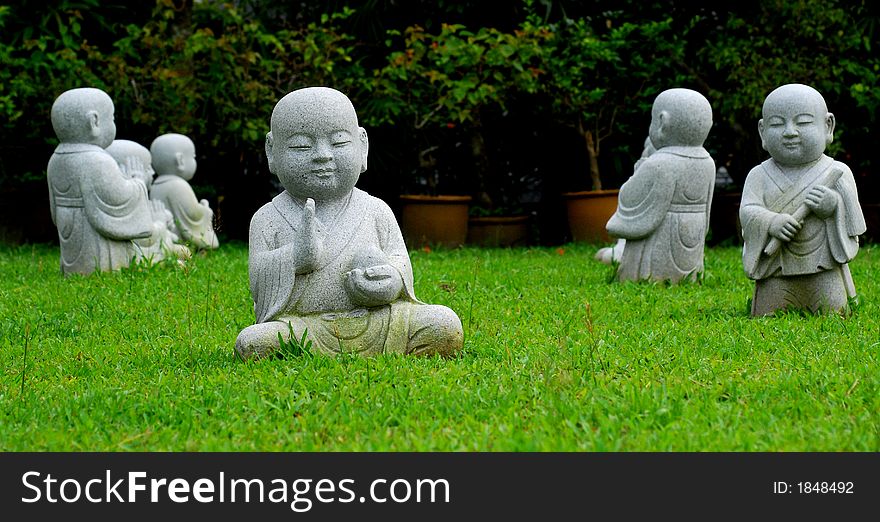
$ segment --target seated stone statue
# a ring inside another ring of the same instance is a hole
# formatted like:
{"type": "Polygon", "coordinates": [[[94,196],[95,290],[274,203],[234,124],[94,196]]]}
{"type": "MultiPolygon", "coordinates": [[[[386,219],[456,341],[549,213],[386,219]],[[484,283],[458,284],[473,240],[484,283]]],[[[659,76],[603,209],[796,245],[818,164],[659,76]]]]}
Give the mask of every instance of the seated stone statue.
{"type": "MultiPolygon", "coordinates": [[[[173,231],[173,217],[161,201],[148,201],[153,225],[153,232],[150,237],[133,240],[138,252],[137,259],[150,263],[156,263],[165,258],[167,254],[180,260],[191,258],[191,253],[186,246],[177,244],[178,237],[173,231]]],[[[153,179],[154,171],[151,165],[151,155],[148,149],[133,141],[116,139],[105,149],[116,161],[124,175],[136,175],[141,174],[149,192],[153,179]]]]}
{"type": "Polygon", "coordinates": [[[220,245],[213,227],[213,211],[205,199],[197,200],[194,192],[188,181],[191,180],[196,170],[195,146],[189,138],[180,134],[169,133],[158,137],[152,143],[150,149],[154,169],[158,175],[151,188],[150,195],[151,199],[162,202],[171,212],[174,217],[175,233],[183,240],[190,242],[200,249],[215,249],[220,245]]]}
{"type": "Polygon", "coordinates": [[[107,271],[127,266],[137,257],[137,250],[132,240],[151,237],[153,229],[147,190],[142,170],[129,176],[123,175],[115,160],[104,150],[115,139],[114,107],[111,99],[105,92],[94,88],[79,88],[63,92],[54,102],[51,111],[51,121],[59,142],[48,164],[47,173],[51,215],[59,234],[62,272],[88,274],[96,270],[107,271]]]}
{"type": "Polygon", "coordinates": [[[291,326],[295,336],[305,332],[315,351],[326,354],[349,353],[371,354],[390,353],[450,355],[462,348],[463,336],[461,321],[450,308],[421,303],[413,292],[413,275],[408,252],[393,213],[384,202],[354,187],[359,177],[367,168],[368,139],[348,98],[340,92],[323,86],[294,90],[279,101],[271,114],[271,130],[265,139],[269,170],[278,177],[285,190],[257,211],[251,220],[249,242],[249,278],[257,324],[244,329],[237,338],[236,349],[243,358],[262,357],[279,349],[279,335],[289,341],[291,326]]]}
{"type": "MultiPolygon", "coordinates": [[[[610,265],[617,263],[622,259],[623,253],[626,243],[626,239],[620,237],[614,245],[607,247],[600,248],[595,255],[594,258],[605,264],[610,265]]],[[[642,153],[639,159],[634,165],[633,172],[635,172],[644,161],[656,150],[652,144],[649,136],[645,140],[642,153]]]]}
{"type": "Polygon", "coordinates": [[[715,177],[714,161],[702,146],[712,125],[712,112],[709,103],[700,93],[687,89],[671,89],[660,93],[654,101],[649,136],[655,151],[638,163],[635,171],[620,189],[617,210],[606,225],[609,235],[627,239],[616,275],[620,281],[646,279],[676,283],[686,278],[694,281],[704,269],[704,247],[715,177]]]}
{"type": "Polygon", "coordinates": [[[743,264],[748,277],[756,281],[751,311],[752,316],[762,316],[787,308],[811,311],[846,311],[849,299],[857,296],[848,264],[857,254],[859,246],[858,236],[866,231],[866,225],[859,201],[854,178],[848,166],[823,154],[826,146],[832,141],[835,121],[820,93],[810,86],[789,83],[774,90],[765,99],[758,127],[763,147],[772,157],[749,171],[744,185],[740,211],[744,242],[743,264]]]}

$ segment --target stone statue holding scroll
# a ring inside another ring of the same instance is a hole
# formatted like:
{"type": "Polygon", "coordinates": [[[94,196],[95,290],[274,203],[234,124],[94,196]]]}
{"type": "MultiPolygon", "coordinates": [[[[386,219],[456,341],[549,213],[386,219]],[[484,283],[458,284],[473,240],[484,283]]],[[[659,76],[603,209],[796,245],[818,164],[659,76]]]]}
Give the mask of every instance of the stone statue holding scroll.
{"type": "Polygon", "coordinates": [[[703,146],[712,125],[712,112],[709,102],[698,92],[687,89],[669,89],[659,94],[653,104],[647,155],[637,163],[633,174],[620,189],[617,210],[606,225],[609,235],[626,240],[616,275],[622,281],[648,280],[678,282],[684,279],[695,280],[703,270],[704,249],[715,178],[715,163],[703,146]]]}
{"type": "Polygon", "coordinates": [[[61,270],[65,274],[113,270],[129,265],[137,257],[137,250],[132,240],[151,237],[153,227],[147,190],[144,180],[143,166],[132,163],[133,171],[124,175],[113,158],[105,150],[113,141],[116,133],[113,102],[105,92],[94,88],[78,88],[63,92],[54,102],[51,111],[51,121],[59,142],[48,164],[47,175],[49,191],[51,216],[58,230],[61,254],[61,270]]]}
{"type": "Polygon", "coordinates": [[[811,87],[799,84],[789,84],[777,88],[766,97],[758,127],[763,147],[772,157],[751,170],[746,179],[740,209],[744,240],[743,264],[748,277],[756,281],[751,314],[761,316],[788,308],[813,311],[847,311],[849,300],[857,295],[848,265],[859,249],[858,236],[866,231],[866,223],[859,202],[854,177],[846,165],[825,155],[825,148],[833,139],[835,119],[821,94],[811,87]]]}
{"type": "Polygon", "coordinates": [[[257,323],[239,333],[235,350],[244,358],[269,356],[280,347],[279,334],[285,341],[305,334],[317,352],[326,354],[357,353],[368,355],[384,353],[451,355],[461,349],[464,335],[459,317],[448,307],[421,303],[414,295],[411,262],[400,230],[391,209],[382,201],[354,187],[367,165],[368,139],[348,98],[340,92],[323,86],[292,91],[278,102],[271,115],[271,130],[265,139],[269,170],[278,177],[285,190],[257,211],[250,222],[249,251],[249,279],[257,323]]]}

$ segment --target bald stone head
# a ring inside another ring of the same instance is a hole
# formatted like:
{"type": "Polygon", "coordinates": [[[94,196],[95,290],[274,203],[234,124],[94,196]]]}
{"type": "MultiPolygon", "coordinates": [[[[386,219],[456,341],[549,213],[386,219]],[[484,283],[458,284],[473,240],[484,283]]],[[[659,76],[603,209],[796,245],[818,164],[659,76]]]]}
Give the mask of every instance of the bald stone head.
{"type": "Polygon", "coordinates": [[[144,164],[145,168],[152,170],[151,163],[151,153],[147,148],[137,142],[121,139],[116,139],[105,150],[120,164],[124,164],[129,157],[134,157],[144,164]]]}
{"type": "Polygon", "coordinates": [[[788,84],[777,88],[766,97],[762,110],[762,117],[759,121],[758,128],[763,147],[777,163],[787,166],[802,166],[811,164],[822,156],[828,144],[832,143],[835,124],[835,118],[828,110],[823,96],[814,88],[801,84],[788,84]]]}
{"type": "Polygon", "coordinates": [[[76,88],[62,93],[55,101],[51,109],[51,122],[56,135],[61,143],[79,143],[92,144],[104,148],[110,145],[116,136],[116,128],[114,118],[114,105],[108,94],[98,88],[76,88]]]}
{"type": "Polygon", "coordinates": [[[368,139],[365,129],[359,126],[355,109],[347,96],[337,90],[325,87],[310,87],[291,92],[282,98],[276,105],[271,115],[270,130],[266,138],[266,153],[270,172],[276,175],[289,193],[300,198],[311,198],[318,202],[344,197],[352,191],[359,177],[367,169],[368,139]]]}
{"type": "Polygon", "coordinates": [[[176,175],[188,181],[192,179],[197,167],[194,144],[191,139],[184,135],[175,133],[168,133],[155,138],[150,147],[150,153],[152,157],[152,165],[158,175],[176,175]]]}
{"type": "Polygon", "coordinates": [[[675,88],[661,92],[655,99],[652,109],[652,120],[649,132],[649,139],[657,150],[668,146],[688,146],[697,147],[702,146],[710,131],[712,124],[712,109],[707,99],[702,94],[689,89],[675,88]]]}
{"type": "Polygon", "coordinates": [[[129,166],[132,159],[136,160],[144,171],[144,180],[149,190],[154,172],[151,159],[151,154],[149,150],[141,144],[128,140],[116,139],[105,149],[114,159],[120,167],[123,172],[130,176],[134,173],[129,172],[129,166]]]}

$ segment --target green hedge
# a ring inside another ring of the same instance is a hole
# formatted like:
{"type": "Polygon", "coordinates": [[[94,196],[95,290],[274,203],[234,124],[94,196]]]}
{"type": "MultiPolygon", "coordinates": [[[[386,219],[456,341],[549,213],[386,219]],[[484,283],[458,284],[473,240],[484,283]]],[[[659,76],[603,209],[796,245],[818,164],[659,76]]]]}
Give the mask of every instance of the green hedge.
{"type": "Polygon", "coordinates": [[[651,102],[658,92],[672,86],[691,87],[705,93],[714,107],[716,126],[706,144],[719,163],[728,162],[737,181],[763,156],[755,128],[764,95],[783,82],[809,83],[824,93],[840,124],[831,152],[849,162],[866,194],[874,194],[871,133],[880,101],[880,57],[872,44],[880,16],[875,6],[813,0],[765,2],[726,9],[688,8],[636,1],[531,3],[499,7],[498,26],[490,26],[470,2],[431,7],[431,18],[415,24],[413,14],[384,25],[374,2],[321,13],[322,7],[263,1],[236,2],[159,0],[151,7],[83,0],[50,2],[36,7],[16,1],[0,9],[0,189],[44,180],[46,162],[56,142],[47,116],[54,98],[68,88],[90,85],[107,90],[116,101],[119,136],[148,144],[157,134],[172,131],[192,135],[199,149],[202,172],[195,180],[201,191],[218,200],[239,190],[244,176],[260,195],[272,191],[262,157],[262,144],[273,104],[288,91],[307,85],[330,85],[350,94],[364,123],[391,145],[375,152],[382,175],[370,181],[381,195],[415,189],[473,193],[487,206],[505,204],[529,187],[515,185],[503,199],[497,194],[502,178],[526,179],[517,165],[530,165],[533,184],[569,189],[619,185],[626,177],[646,135],[651,102]],[[549,159],[543,151],[517,150],[514,162],[502,144],[516,133],[534,131],[542,149],[566,141],[559,151],[566,159],[549,159]],[[431,183],[418,185],[427,168],[434,171],[431,183]],[[559,170],[566,171],[565,180],[546,181],[559,170]],[[486,26],[469,26],[468,19],[481,19],[486,26]],[[511,128],[509,114],[515,111],[518,128],[511,128]],[[463,142],[465,153],[449,152],[463,142]]]}

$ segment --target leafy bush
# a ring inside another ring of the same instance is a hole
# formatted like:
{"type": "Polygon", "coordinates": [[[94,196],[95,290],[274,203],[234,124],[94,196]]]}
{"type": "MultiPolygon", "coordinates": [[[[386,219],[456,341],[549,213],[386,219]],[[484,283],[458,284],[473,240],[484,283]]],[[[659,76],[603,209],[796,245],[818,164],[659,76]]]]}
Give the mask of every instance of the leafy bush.
{"type": "MultiPolygon", "coordinates": [[[[725,8],[695,8],[629,0],[511,4],[490,19],[475,17],[476,3],[431,5],[424,23],[415,22],[419,10],[409,5],[404,15],[374,3],[330,13],[327,6],[301,6],[264,0],[181,2],[158,0],[152,5],[93,0],[59,0],[38,4],[12,0],[0,8],[0,208],[13,187],[27,184],[31,193],[44,182],[46,162],[56,143],[48,117],[52,101],[64,90],[87,85],[106,89],[116,103],[119,136],[148,144],[158,134],[171,131],[192,135],[200,155],[200,174],[195,177],[196,190],[220,204],[230,235],[244,238],[250,214],[276,190],[265,167],[262,144],[273,104],[290,90],[309,85],[331,85],[349,94],[375,141],[370,170],[382,175],[364,177],[368,189],[384,197],[409,189],[470,193],[487,210],[522,202],[510,194],[603,186],[600,172],[627,171],[642,147],[654,95],[668,87],[691,87],[703,92],[713,105],[716,123],[706,146],[740,183],[748,170],[765,156],[754,128],[762,100],[773,87],[793,81],[813,84],[825,95],[840,124],[830,153],[849,162],[866,197],[880,193],[880,182],[874,180],[871,137],[880,103],[880,57],[873,42],[880,15],[874,4],[785,0],[725,8]],[[574,140],[554,154],[545,152],[565,140],[563,129],[574,140]],[[564,183],[553,180],[558,172],[567,172],[564,183]]],[[[42,200],[36,207],[49,214],[42,200]]]]}
{"type": "Polygon", "coordinates": [[[632,129],[620,123],[636,118],[644,120],[657,93],[677,83],[678,78],[673,71],[673,58],[683,55],[683,39],[671,29],[672,20],[646,21],[638,24],[627,22],[617,25],[609,18],[605,34],[597,32],[587,19],[567,19],[560,23],[550,25],[547,31],[553,35],[546,59],[547,78],[544,88],[552,103],[553,112],[557,118],[577,130],[584,143],[589,159],[589,171],[592,191],[603,188],[598,160],[602,141],[615,132],[635,132],[636,136],[645,136],[648,128],[632,129]]]}
{"type": "MultiPolygon", "coordinates": [[[[476,184],[471,189],[482,193],[482,200],[490,199],[487,193],[488,158],[483,133],[484,113],[494,110],[504,111],[509,100],[516,96],[539,91],[544,72],[540,67],[545,45],[550,35],[545,28],[526,23],[516,30],[507,33],[490,27],[471,31],[461,24],[442,24],[440,31],[434,35],[418,25],[409,27],[403,32],[390,31],[386,45],[390,50],[385,65],[374,73],[371,96],[365,107],[366,122],[373,125],[400,125],[412,132],[433,137],[425,140],[413,152],[417,153],[419,164],[425,171],[435,167],[437,151],[445,136],[457,136],[457,127],[465,127],[465,138],[470,144],[471,168],[469,173],[475,174],[476,184]]],[[[438,191],[437,180],[423,173],[430,192],[438,191]]]]}

